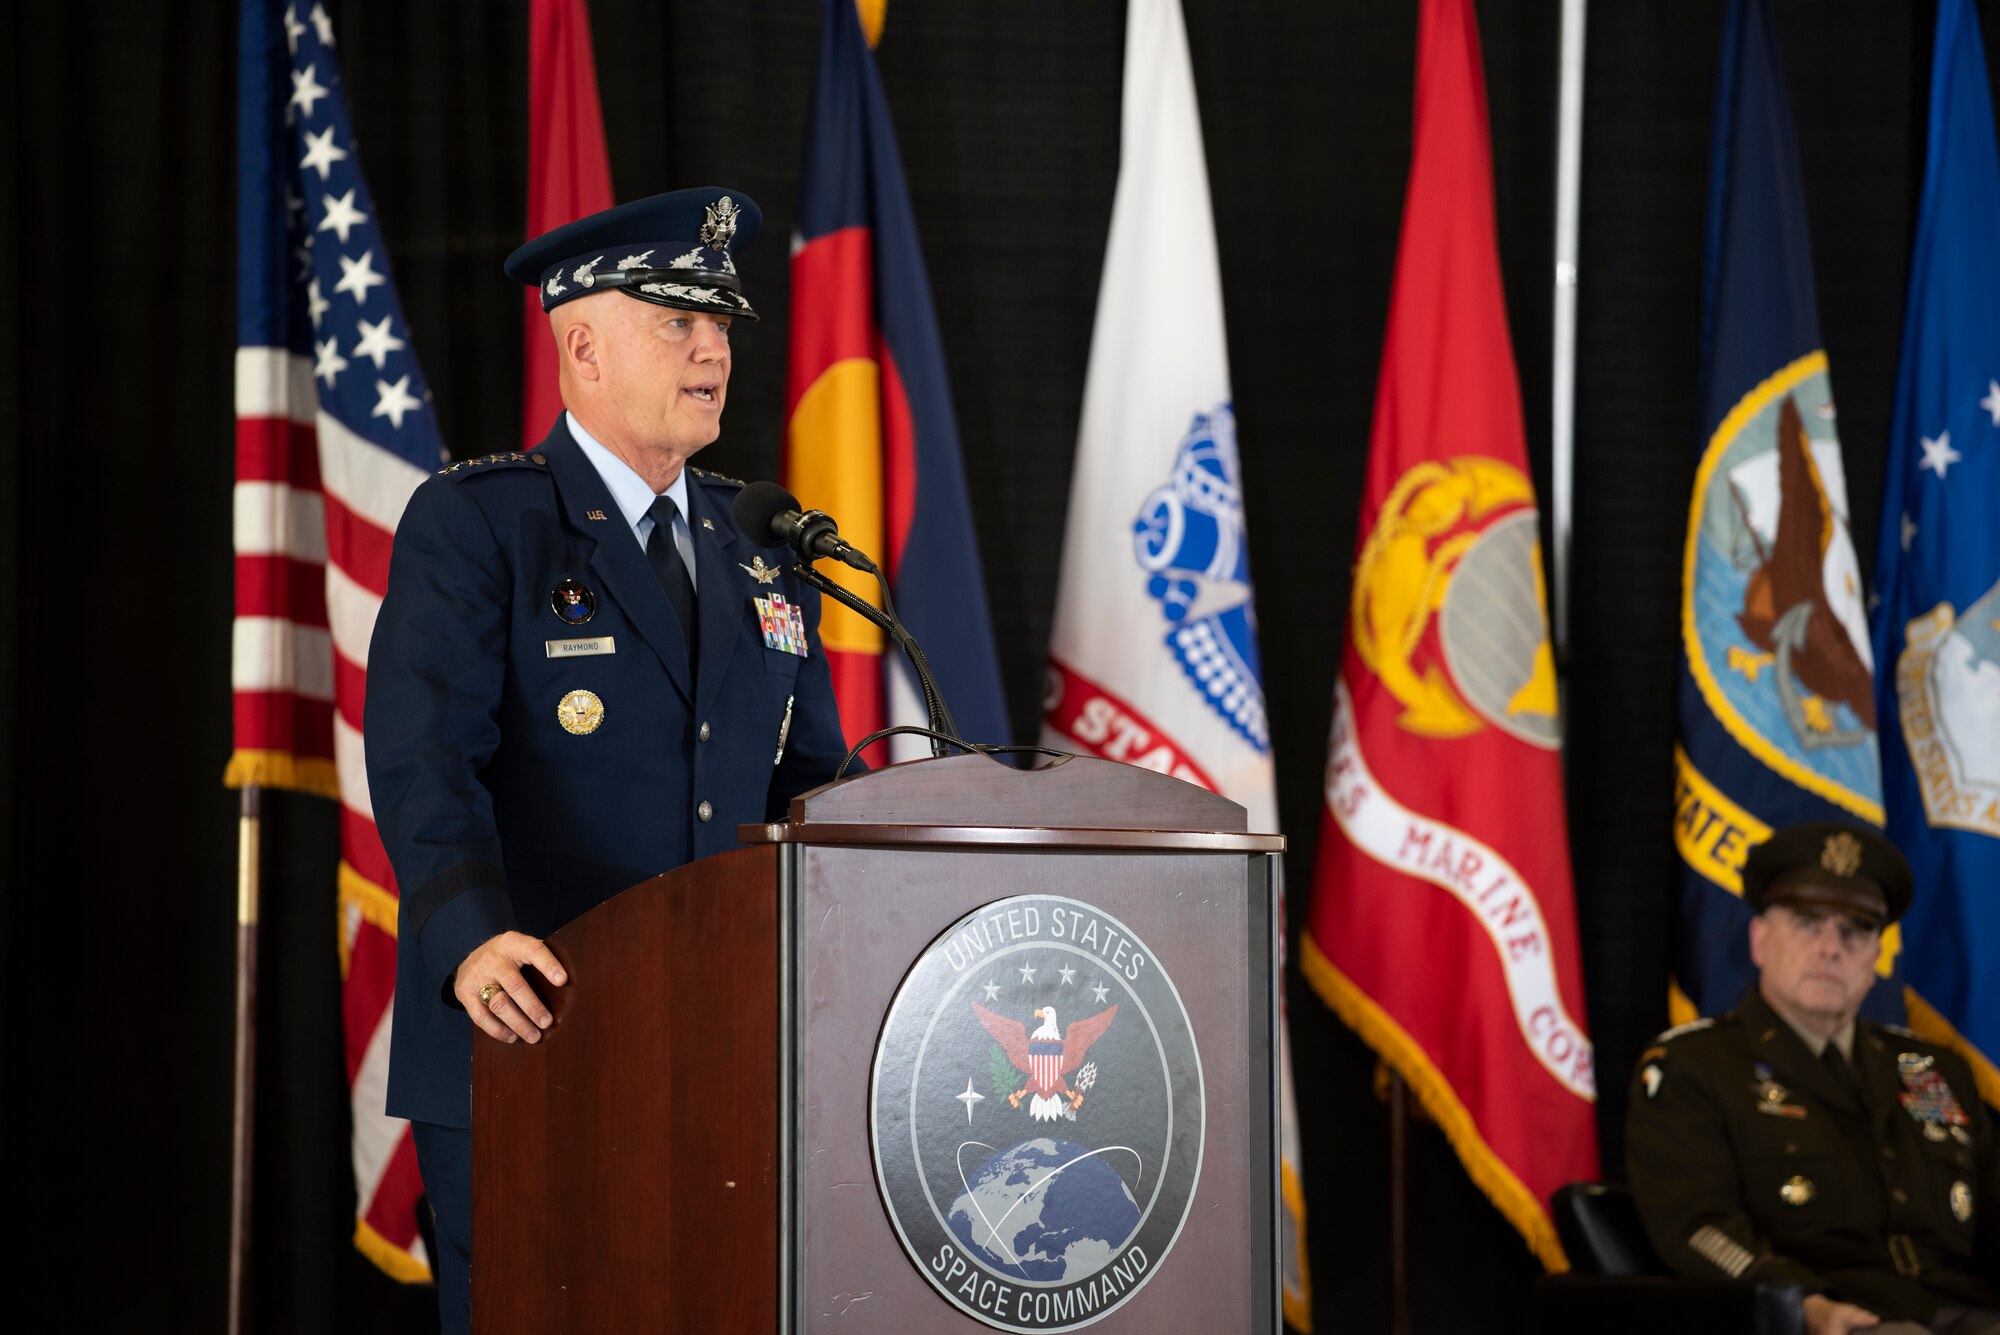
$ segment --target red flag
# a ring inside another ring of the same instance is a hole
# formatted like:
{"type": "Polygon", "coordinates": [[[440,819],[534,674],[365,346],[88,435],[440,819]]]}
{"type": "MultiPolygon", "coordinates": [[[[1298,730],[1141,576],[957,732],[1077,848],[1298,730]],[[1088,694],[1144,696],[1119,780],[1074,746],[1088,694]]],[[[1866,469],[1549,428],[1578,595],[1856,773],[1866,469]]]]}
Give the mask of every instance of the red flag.
{"type": "Polygon", "coordinates": [[[1473,1178],[1552,1271],[1567,1268],[1546,1205],[1557,1186],[1597,1175],[1592,1047],[1587,1035],[1563,801],[1556,678],[1546,628],[1537,517],[1497,256],[1487,114],[1476,24],[1469,0],[1425,0],[1421,16],[1412,165],[1373,423],[1346,646],[1337,686],[1321,845],[1302,965],[1322,996],[1405,1080],[1447,1135],[1473,1178]]]}
{"type": "MultiPolygon", "coordinates": [[[[586,0],[532,0],[530,23],[530,105],[527,234],[530,238],[589,214],[611,207],[614,199],[601,113],[586,0]]],[[[561,408],[556,351],[538,292],[532,287],[525,292],[523,379],[523,449],[539,446],[561,408]]]]}

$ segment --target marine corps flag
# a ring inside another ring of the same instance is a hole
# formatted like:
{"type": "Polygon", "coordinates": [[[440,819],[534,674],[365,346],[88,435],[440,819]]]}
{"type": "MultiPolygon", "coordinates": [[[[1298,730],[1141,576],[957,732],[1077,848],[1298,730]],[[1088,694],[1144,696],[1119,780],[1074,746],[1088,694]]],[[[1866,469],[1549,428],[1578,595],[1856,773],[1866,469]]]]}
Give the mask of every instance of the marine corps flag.
{"type": "MultiPolygon", "coordinates": [[[[1278,829],[1271,741],[1266,718],[1225,335],[1221,284],[1195,84],[1178,0],[1131,0],[1126,31],[1120,163],[1085,385],[1045,684],[1042,740],[1048,746],[1140,765],[1198,784],[1245,806],[1252,832],[1278,829]]],[[[1300,1330],[1311,1329],[1302,1189],[1286,1027],[1281,1025],[1284,1314],[1300,1330]]]]}
{"type": "Polygon", "coordinates": [[[1426,0],[1421,10],[1413,155],[1371,435],[1346,645],[1337,682],[1321,842],[1301,966],[1327,1003],[1400,1074],[1448,1137],[1471,1176],[1551,1271],[1567,1267],[1545,1203],[1559,1185],[1597,1176],[1593,1048],[1587,1032],[1563,800],[1557,682],[1546,626],[1537,514],[1497,254],[1487,112],[1476,23],[1469,0],[1426,0]]]}
{"type": "Polygon", "coordinates": [[[2000,1105],[2000,970],[2000,768],[2000,416],[2000,249],[1996,249],[1995,219],[2000,217],[2000,157],[1976,12],[1965,0],[1941,0],[1938,11],[1926,174],[1911,274],[1896,404],[1885,476],[1873,622],[1877,709],[1889,834],[1910,860],[1919,891],[1901,925],[1911,1024],[1926,1037],[1955,1046],[1972,1063],[1985,1101],[2000,1105]]]}
{"type": "MultiPolygon", "coordinates": [[[[1846,488],[1826,355],[1821,348],[1803,194],[1783,73],[1765,0],[1733,0],[1725,21],[1713,137],[1705,274],[1700,448],[1684,550],[1674,836],[1681,862],[1674,1021],[1734,1007],[1755,978],[1746,943],[1750,910],[1741,900],[1740,871],[1746,851],[1780,825],[1832,818],[1882,823],[1872,658],[1860,575],[1848,528],[1846,488]]],[[[1892,980],[1897,928],[1885,933],[1880,982],[1863,1005],[1871,1019],[1901,1020],[1900,984],[1892,980]]]]}
{"type": "MultiPolygon", "coordinates": [[[[900,619],[923,647],[964,739],[984,743],[1011,742],[941,343],[888,107],[852,0],[823,0],[819,64],[809,121],[792,261],[793,297],[784,476],[803,504],[835,516],[845,537],[883,566],[900,619]]],[[[829,598],[825,604],[821,632],[849,745],[890,724],[924,724],[927,712],[903,658],[878,628],[829,598]]],[[[873,578],[843,566],[826,572],[871,603],[880,604],[873,578]]],[[[897,760],[930,753],[924,740],[903,736],[890,749],[897,760]]]]}

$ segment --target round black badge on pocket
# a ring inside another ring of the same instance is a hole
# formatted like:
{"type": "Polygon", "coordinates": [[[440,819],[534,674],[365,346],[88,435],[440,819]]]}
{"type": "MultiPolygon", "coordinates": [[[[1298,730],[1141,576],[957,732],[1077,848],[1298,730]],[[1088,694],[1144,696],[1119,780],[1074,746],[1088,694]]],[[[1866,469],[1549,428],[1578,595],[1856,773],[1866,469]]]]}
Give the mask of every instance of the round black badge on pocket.
{"type": "Polygon", "coordinates": [[[577,580],[566,577],[556,584],[551,592],[550,605],[555,614],[567,624],[580,625],[589,621],[595,615],[596,597],[593,591],[577,580]]]}

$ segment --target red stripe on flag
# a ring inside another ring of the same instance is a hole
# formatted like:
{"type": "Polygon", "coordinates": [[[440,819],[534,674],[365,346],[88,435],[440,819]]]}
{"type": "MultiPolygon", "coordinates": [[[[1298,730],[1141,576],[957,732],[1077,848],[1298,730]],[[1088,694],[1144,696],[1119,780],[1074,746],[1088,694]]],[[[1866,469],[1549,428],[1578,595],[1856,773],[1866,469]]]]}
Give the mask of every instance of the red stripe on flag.
{"type": "Polygon", "coordinates": [[[340,832],[342,856],[357,874],[393,895],[399,892],[385,849],[375,822],[342,803],[340,819],[340,832]]]}
{"type": "Polygon", "coordinates": [[[340,718],[358,731],[362,729],[366,694],[366,670],[337,651],[334,655],[334,676],[335,696],[340,718]]]}
{"type": "MultiPolygon", "coordinates": [[[[882,676],[882,655],[875,653],[827,649],[826,653],[844,734],[850,745],[887,725],[882,676]]],[[[889,758],[885,742],[870,747],[863,757],[870,765],[888,764],[889,758]]]]}
{"type": "Polygon", "coordinates": [[[320,484],[316,429],[310,424],[296,423],[284,418],[242,417],[236,420],[236,480],[243,482],[283,482],[304,490],[319,490],[320,484]]]}
{"type": "Polygon", "coordinates": [[[345,505],[338,497],[330,494],[326,497],[326,538],[329,561],[355,584],[379,596],[386,592],[390,557],[393,544],[393,530],[383,528],[345,505]]]}
{"type": "Polygon", "coordinates": [[[805,393],[831,365],[850,359],[878,360],[881,354],[880,339],[873,318],[874,291],[871,229],[856,227],[837,230],[810,241],[792,257],[793,301],[794,312],[785,414],[789,421],[805,393]]]}
{"type": "Polygon", "coordinates": [[[914,423],[903,380],[892,351],[884,340],[880,345],[884,510],[886,536],[884,566],[892,585],[897,576],[915,512],[917,483],[917,458],[914,423]]]}
{"type": "Polygon", "coordinates": [[[1123,699],[1051,657],[1045,685],[1045,721],[1079,752],[1152,769],[1219,792],[1218,786],[1166,731],[1123,699]]]}
{"type": "Polygon", "coordinates": [[[291,557],[271,555],[238,555],[235,559],[236,616],[241,617],[268,617],[286,620],[302,626],[325,630],[328,624],[325,595],[325,571],[321,565],[291,557]]]}
{"type": "Polygon", "coordinates": [[[290,754],[301,758],[332,760],[332,705],[327,702],[310,700],[289,692],[236,691],[233,696],[234,746],[241,751],[272,751],[290,754]]]}
{"type": "Polygon", "coordinates": [[[368,1047],[394,994],[397,950],[396,940],[364,918],[359,924],[342,993],[347,1080],[351,1086],[362,1065],[368,1047]]]}
{"type": "Polygon", "coordinates": [[[386,1241],[406,1252],[416,1244],[419,1236],[416,1209],[423,1187],[411,1132],[405,1127],[388,1163],[384,1168],[379,1185],[365,1217],[367,1224],[386,1241]]]}

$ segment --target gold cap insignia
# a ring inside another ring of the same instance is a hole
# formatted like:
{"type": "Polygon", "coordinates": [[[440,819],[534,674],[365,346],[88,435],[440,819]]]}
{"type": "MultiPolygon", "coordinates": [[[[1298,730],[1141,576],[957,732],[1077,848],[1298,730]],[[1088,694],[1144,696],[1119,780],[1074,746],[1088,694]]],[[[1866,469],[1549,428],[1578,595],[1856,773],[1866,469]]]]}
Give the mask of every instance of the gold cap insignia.
{"type": "Polygon", "coordinates": [[[1955,1218],[1962,1223],[1969,1222],[1973,1213],[1973,1203],[1971,1191],[1967,1183],[1961,1180],[1953,1182],[1950,1192],[1950,1205],[1955,1218]]]}
{"type": "Polygon", "coordinates": [[[1812,1200],[1817,1192],[1811,1180],[1803,1176],[1795,1175],[1786,1181],[1780,1188],[1779,1194],[1785,1203],[1794,1206],[1803,1206],[1812,1200]]]}
{"type": "Polygon", "coordinates": [[[1852,876],[1859,870],[1862,860],[1862,846],[1859,840],[1849,832],[1841,831],[1828,836],[1823,847],[1819,863],[1824,870],[1843,877],[1852,876]]]}
{"type": "Polygon", "coordinates": [[[587,735],[599,728],[604,716],[604,706],[600,698],[588,690],[576,690],[566,693],[558,704],[556,712],[558,721],[565,730],[574,735],[587,735]]]}
{"type": "Polygon", "coordinates": [[[717,251],[725,251],[736,233],[738,209],[731,197],[725,195],[714,204],[706,206],[704,223],[699,234],[702,243],[717,251]]]}

